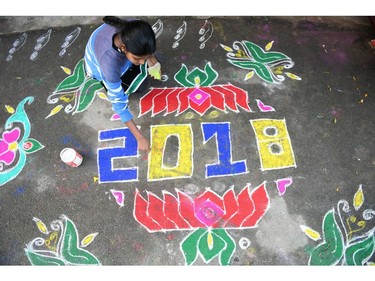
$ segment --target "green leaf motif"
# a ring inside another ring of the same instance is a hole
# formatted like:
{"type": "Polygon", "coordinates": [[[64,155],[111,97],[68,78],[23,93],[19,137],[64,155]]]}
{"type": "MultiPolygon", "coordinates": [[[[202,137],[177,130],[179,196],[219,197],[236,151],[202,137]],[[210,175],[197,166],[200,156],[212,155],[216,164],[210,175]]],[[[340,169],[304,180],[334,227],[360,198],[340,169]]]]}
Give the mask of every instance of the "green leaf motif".
{"type": "Polygon", "coordinates": [[[208,236],[209,232],[207,231],[205,234],[200,237],[198,247],[201,254],[205,261],[208,263],[214,258],[218,255],[219,255],[222,250],[225,249],[226,245],[225,241],[219,237],[216,233],[212,232],[212,239],[213,245],[211,250],[207,242],[208,240],[208,236]]]}
{"type": "Polygon", "coordinates": [[[74,113],[78,113],[83,111],[87,109],[91,104],[94,100],[96,91],[97,91],[103,88],[102,84],[97,80],[92,78],[87,80],[86,80],[82,88],[82,91],[79,92],[79,102],[77,108],[74,113]]]}
{"type": "Polygon", "coordinates": [[[256,61],[261,63],[268,64],[274,63],[283,60],[291,60],[290,58],[282,53],[273,51],[271,52],[266,52],[259,46],[254,43],[247,41],[243,41],[243,43],[248,51],[250,56],[253,57],[256,61]]]}
{"type": "Polygon", "coordinates": [[[226,246],[221,253],[220,258],[220,264],[223,265],[229,265],[232,256],[235,251],[236,245],[234,240],[230,237],[225,229],[213,229],[215,230],[211,230],[226,243],[226,246]]]}
{"type": "Polygon", "coordinates": [[[206,262],[209,262],[218,255],[220,255],[220,261],[219,259],[221,265],[230,265],[230,260],[235,250],[235,243],[231,237],[230,237],[225,229],[212,229],[211,232],[213,240],[213,245],[212,249],[209,248],[207,241],[208,232],[200,238],[199,245],[199,249],[206,262]]]}
{"type": "Polygon", "coordinates": [[[35,252],[28,249],[25,249],[26,255],[33,266],[34,265],[49,265],[54,266],[58,265],[62,266],[65,265],[64,261],[59,258],[51,256],[43,255],[35,252]]]}
{"type": "Polygon", "coordinates": [[[201,81],[201,86],[211,86],[217,78],[218,77],[218,73],[213,69],[210,62],[208,62],[205,67],[205,72],[207,76],[207,79],[205,81],[201,81]]]}
{"type": "MultiPolygon", "coordinates": [[[[233,44],[235,49],[237,50],[237,53],[231,53],[227,54],[228,62],[238,67],[249,70],[253,70],[257,76],[267,82],[274,83],[279,83],[285,80],[285,77],[281,75],[284,68],[290,68],[294,66],[294,62],[286,55],[280,52],[270,51],[264,51],[261,47],[254,43],[247,41],[243,40],[242,42],[237,41],[233,44]]],[[[293,79],[300,80],[298,76],[288,73],[284,73],[288,76],[293,79]]],[[[247,80],[253,76],[248,74],[244,79],[247,80]]],[[[224,49],[228,51],[225,47],[224,49]]]]}
{"type": "Polygon", "coordinates": [[[314,249],[311,254],[309,262],[309,265],[334,265],[338,263],[343,256],[344,246],[342,234],[336,221],[334,215],[334,210],[332,210],[327,212],[324,218],[323,223],[323,242],[314,249]]]}
{"type": "Polygon", "coordinates": [[[254,70],[259,77],[266,81],[272,83],[276,81],[273,78],[271,70],[265,65],[261,63],[257,62],[247,61],[243,61],[237,60],[227,59],[230,63],[238,67],[245,69],[254,70]]]}
{"type": "Polygon", "coordinates": [[[189,82],[195,86],[196,84],[196,78],[198,78],[199,84],[200,86],[201,82],[201,81],[205,81],[207,78],[207,74],[205,72],[198,68],[195,68],[188,74],[186,78],[189,82]]]}
{"type": "Polygon", "coordinates": [[[93,255],[87,251],[79,247],[78,233],[74,224],[69,218],[65,218],[64,223],[65,221],[65,226],[63,236],[61,248],[61,255],[69,264],[80,265],[90,264],[91,265],[100,265],[99,260],[93,255]]]}
{"type": "Polygon", "coordinates": [[[186,265],[190,265],[194,263],[198,256],[198,246],[199,238],[207,232],[207,229],[201,228],[202,229],[197,229],[197,230],[190,234],[182,241],[180,246],[185,258],[186,265]]]}
{"type": "Polygon", "coordinates": [[[373,232],[368,236],[364,238],[364,239],[352,244],[346,249],[345,254],[346,264],[349,265],[363,265],[370,259],[373,254],[375,250],[374,232],[373,234],[373,232]]]}
{"type": "Polygon", "coordinates": [[[232,256],[235,250],[235,243],[231,237],[228,234],[225,229],[211,229],[212,241],[211,248],[208,242],[208,237],[211,233],[206,229],[202,228],[196,230],[187,237],[185,239],[181,244],[181,249],[184,255],[187,266],[194,263],[200,254],[206,263],[208,263],[213,259],[218,256],[220,256],[219,261],[221,265],[229,265],[232,256]]]}
{"type": "Polygon", "coordinates": [[[188,70],[186,66],[187,65],[182,64],[182,65],[179,71],[175,74],[174,78],[176,82],[177,82],[183,86],[188,87],[193,87],[195,86],[194,79],[193,82],[189,82],[187,79],[188,74],[188,70]]]}
{"type": "Polygon", "coordinates": [[[29,142],[29,143],[27,148],[24,148],[24,151],[28,154],[34,153],[35,152],[45,147],[45,146],[40,143],[40,142],[33,138],[28,138],[30,139],[25,140],[24,144],[29,142]]]}
{"type": "Polygon", "coordinates": [[[56,92],[62,91],[65,90],[65,91],[78,89],[84,82],[85,78],[84,59],[81,59],[77,64],[74,69],[73,74],[64,79],[57,87],[55,91],[56,92]]]}
{"type": "Polygon", "coordinates": [[[175,75],[175,77],[174,77],[177,82],[183,86],[188,87],[194,87],[197,85],[196,80],[197,78],[199,82],[198,85],[201,86],[208,86],[212,85],[217,78],[218,77],[218,73],[213,69],[210,62],[208,62],[205,66],[205,68],[203,72],[200,68],[195,68],[190,72],[189,73],[187,68],[183,63],[180,69],[175,75]]]}

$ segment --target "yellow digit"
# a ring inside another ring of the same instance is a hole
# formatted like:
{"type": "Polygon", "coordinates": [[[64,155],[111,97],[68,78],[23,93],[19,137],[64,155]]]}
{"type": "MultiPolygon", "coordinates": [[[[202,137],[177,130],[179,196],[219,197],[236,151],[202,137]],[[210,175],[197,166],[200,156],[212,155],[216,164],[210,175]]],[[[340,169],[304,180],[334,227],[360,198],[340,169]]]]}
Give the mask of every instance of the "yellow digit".
{"type": "Polygon", "coordinates": [[[256,136],[258,149],[261,163],[262,170],[280,169],[290,167],[296,167],[296,165],[292,147],[286,125],[285,120],[268,119],[256,119],[250,121],[256,136]]]}
{"type": "Polygon", "coordinates": [[[191,177],[193,172],[193,142],[192,129],[190,124],[184,124],[182,125],[159,125],[151,127],[151,151],[149,157],[148,176],[148,180],[152,181],[155,180],[170,179],[191,177]],[[163,159],[168,138],[175,135],[179,141],[179,146],[176,165],[172,167],[165,165],[163,159]]]}

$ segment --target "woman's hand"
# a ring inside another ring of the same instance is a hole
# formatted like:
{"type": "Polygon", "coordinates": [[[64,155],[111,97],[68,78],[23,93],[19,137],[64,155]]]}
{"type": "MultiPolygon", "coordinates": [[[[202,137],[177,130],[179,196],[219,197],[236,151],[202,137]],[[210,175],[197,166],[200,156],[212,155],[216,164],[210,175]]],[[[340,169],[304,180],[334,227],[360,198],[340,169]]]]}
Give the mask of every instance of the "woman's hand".
{"type": "Polygon", "coordinates": [[[158,63],[158,61],[154,55],[151,55],[147,60],[147,64],[149,67],[153,67],[154,65],[158,63]]]}
{"type": "Polygon", "coordinates": [[[136,139],[138,144],[138,148],[139,150],[147,152],[147,153],[151,151],[150,145],[148,141],[143,135],[136,125],[133,119],[129,120],[130,121],[125,122],[126,125],[132,133],[136,139]]]}
{"type": "Polygon", "coordinates": [[[144,151],[148,153],[151,151],[150,145],[147,139],[142,135],[142,136],[138,138],[140,139],[137,139],[138,143],[138,149],[142,151],[144,151]]]}
{"type": "Polygon", "coordinates": [[[161,66],[159,62],[158,62],[153,66],[148,68],[148,74],[152,77],[157,80],[161,80],[161,66]]]}
{"type": "Polygon", "coordinates": [[[153,56],[149,58],[147,62],[148,64],[148,74],[152,77],[157,80],[161,80],[161,67],[160,62],[158,62],[156,58],[153,56]]]}

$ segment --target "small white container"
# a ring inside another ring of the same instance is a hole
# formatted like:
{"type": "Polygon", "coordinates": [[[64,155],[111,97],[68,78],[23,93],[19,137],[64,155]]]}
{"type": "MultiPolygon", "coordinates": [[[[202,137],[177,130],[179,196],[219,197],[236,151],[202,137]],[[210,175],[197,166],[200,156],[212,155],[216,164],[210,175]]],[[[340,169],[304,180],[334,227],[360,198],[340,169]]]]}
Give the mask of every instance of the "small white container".
{"type": "Polygon", "coordinates": [[[60,156],[61,160],[68,165],[72,167],[77,167],[82,163],[83,159],[82,155],[80,155],[77,151],[72,148],[65,148],[61,151],[60,156]]]}

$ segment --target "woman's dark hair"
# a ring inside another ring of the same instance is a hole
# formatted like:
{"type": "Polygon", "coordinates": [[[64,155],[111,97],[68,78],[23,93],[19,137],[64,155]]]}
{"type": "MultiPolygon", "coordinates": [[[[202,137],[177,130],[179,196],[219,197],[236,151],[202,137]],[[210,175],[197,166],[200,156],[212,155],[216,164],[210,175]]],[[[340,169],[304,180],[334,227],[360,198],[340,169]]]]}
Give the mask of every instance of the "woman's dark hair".
{"type": "Polygon", "coordinates": [[[120,33],[121,39],[125,46],[128,51],[135,55],[140,56],[148,55],[153,54],[156,50],[156,41],[155,34],[151,26],[148,22],[141,20],[131,20],[127,21],[113,16],[106,16],[102,19],[105,23],[118,28],[120,33]]]}

